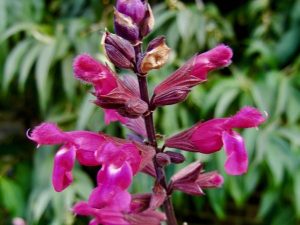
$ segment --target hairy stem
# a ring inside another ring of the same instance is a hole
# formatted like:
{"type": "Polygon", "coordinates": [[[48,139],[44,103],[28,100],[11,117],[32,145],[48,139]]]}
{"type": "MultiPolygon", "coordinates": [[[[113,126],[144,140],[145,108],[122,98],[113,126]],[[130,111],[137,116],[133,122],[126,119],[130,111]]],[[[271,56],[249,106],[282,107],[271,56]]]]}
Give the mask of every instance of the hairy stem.
{"type": "MultiPolygon", "coordinates": [[[[153,119],[153,113],[154,112],[150,111],[148,113],[144,115],[144,117],[146,128],[149,144],[154,147],[157,153],[161,152],[161,149],[158,148],[157,145],[155,129],[153,119]]],[[[177,225],[177,222],[172,202],[171,195],[168,195],[163,205],[167,218],[167,224],[170,225],[177,225]]],[[[150,106],[150,102],[149,98],[147,80],[146,76],[141,76],[138,72],[137,68],[135,68],[135,72],[138,78],[140,92],[141,98],[144,101],[150,106]]],[[[157,164],[157,163],[154,156],[153,162],[155,167],[156,177],[156,184],[160,184],[166,191],[167,193],[167,183],[164,168],[157,164]]],[[[139,56],[142,52],[140,43],[139,45],[135,47],[136,54],[136,58],[137,60],[139,56]]]]}

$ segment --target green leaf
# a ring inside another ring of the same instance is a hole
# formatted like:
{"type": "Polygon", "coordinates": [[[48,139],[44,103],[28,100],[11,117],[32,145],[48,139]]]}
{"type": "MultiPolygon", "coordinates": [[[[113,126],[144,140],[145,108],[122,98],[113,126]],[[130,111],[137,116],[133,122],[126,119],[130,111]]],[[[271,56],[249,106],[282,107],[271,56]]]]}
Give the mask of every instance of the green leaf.
{"type": "Polygon", "coordinates": [[[17,23],[5,31],[3,35],[1,35],[0,39],[0,43],[5,40],[9,38],[11,36],[21,31],[30,31],[36,29],[35,25],[32,23],[25,22],[23,23],[17,23]]]}
{"type": "Polygon", "coordinates": [[[19,85],[18,87],[21,92],[24,92],[25,84],[28,77],[30,73],[30,71],[34,63],[40,52],[42,45],[38,44],[34,45],[23,60],[20,67],[19,85]]]}
{"type": "Polygon", "coordinates": [[[204,102],[202,107],[203,107],[205,114],[216,104],[219,99],[223,94],[223,93],[227,91],[227,90],[236,89],[237,85],[236,81],[232,80],[233,79],[227,80],[222,80],[219,80],[219,82],[213,86],[213,87],[208,93],[206,97],[204,98],[205,102],[204,102]]]}
{"type": "Polygon", "coordinates": [[[290,150],[289,146],[286,141],[285,141],[280,138],[275,136],[274,133],[271,133],[268,141],[267,142],[267,146],[266,157],[266,161],[270,169],[273,176],[274,184],[277,186],[282,185],[283,178],[286,166],[291,163],[291,162],[288,157],[290,150]]]}
{"type": "Polygon", "coordinates": [[[216,214],[218,218],[223,219],[226,217],[225,208],[225,194],[224,189],[215,189],[210,190],[207,190],[207,194],[209,199],[209,202],[216,214]]]}
{"type": "Polygon", "coordinates": [[[175,23],[173,23],[169,26],[166,37],[167,39],[167,45],[171,47],[169,48],[176,50],[175,48],[179,45],[178,44],[180,37],[178,33],[177,26],[177,24],[175,23]]]}
{"type": "Polygon", "coordinates": [[[300,171],[298,170],[294,175],[293,184],[294,200],[294,202],[293,200],[296,210],[297,217],[299,220],[300,216],[300,171]]]}
{"type": "Polygon", "coordinates": [[[73,55],[69,55],[68,56],[64,58],[61,65],[63,82],[64,91],[65,91],[67,96],[70,100],[74,99],[75,95],[76,81],[73,75],[72,66],[73,55]]]}
{"type": "Polygon", "coordinates": [[[239,89],[231,89],[229,90],[228,90],[224,93],[223,94],[220,98],[216,106],[215,113],[215,117],[221,117],[225,115],[225,113],[230,105],[236,98],[239,93],[239,89]]]}
{"type": "Polygon", "coordinates": [[[163,130],[167,133],[166,134],[170,135],[177,131],[179,128],[177,116],[176,111],[177,113],[177,105],[172,105],[163,108],[163,113],[162,118],[161,116],[163,130]]]}
{"type": "Polygon", "coordinates": [[[296,223],[294,212],[292,211],[290,206],[286,206],[278,211],[278,214],[277,212],[272,220],[272,224],[270,225],[295,225],[296,223]]]}
{"type": "Polygon", "coordinates": [[[50,189],[45,189],[43,190],[35,196],[34,202],[32,206],[33,220],[33,221],[38,222],[41,218],[48,206],[52,197],[52,190],[50,189]]]}
{"type": "Polygon", "coordinates": [[[197,40],[199,47],[203,48],[205,46],[206,38],[206,18],[200,15],[198,15],[198,20],[197,18],[198,23],[196,35],[197,40]]]}
{"type": "Polygon", "coordinates": [[[254,85],[251,89],[251,92],[255,103],[260,109],[265,111],[270,112],[270,110],[265,98],[265,97],[261,91],[258,86],[254,85]]]}
{"type": "Polygon", "coordinates": [[[298,25],[296,25],[291,28],[291,29],[284,33],[284,34],[279,42],[276,46],[275,53],[281,65],[282,64],[286,64],[294,55],[298,50],[300,45],[300,38],[299,40],[300,33],[300,29],[298,25]]]}
{"type": "Polygon", "coordinates": [[[155,25],[152,31],[153,32],[155,32],[165,24],[163,23],[165,23],[170,19],[176,15],[176,12],[174,11],[165,11],[159,15],[157,15],[155,20],[155,25]]]}
{"type": "Polygon", "coordinates": [[[300,116],[300,106],[299,108],[300,102],[300,92],[294,88],[292,87],[290,87],[290,93],[291,93],[288,98],[287,107],[286,112],[289,125],[290,124],[295,124],[299,118],[300,116]]]}
{"type": "Polygon", "coordinates": [[[0,3],[0,30],[1,34],[2,32],[5,28],[7,25],[8,18],[7,15],[7,11],[6,2],[5,0],[1,0],[0,3]]]}
{"type": "Polygon", "coordinates": [[[5,93],[6,93],[10,84],[12,81],[17,70],[21,59],[24,55],[25,53],[28,49],[30,44],[31,44],[31,40],[27,39],[25,39],[25,40],[19,43],[10,53],[5,63],[4,74],[2,86],[4,94],[5,93]]]}
{"type": "Polygon", "coordinates": [[[286,104],[288,99],[290,95],[289,92],[290,88],[290,84],[289,79],[283,76],[282,75],[279,85],[278,98],[276,107],[274,115],[276,116],[280,116],[285,110],[286,108],[286,104]]]}
{"type": "Polygon", "coordinates": [[[268,189],[266,193],[263,194],[260,205],[258,213],[258,218],[263,218],[271,211],[274,206],[274,205],[277,201],[279,196],[278,194],[279,194],[277,190],[272,190],[268,189]]]}
{"type": "Polygon", "coordinates": [[[92,102],[93,98],[89,92],[85,97],[82,103],[78,112],[79,117],[78,118],[76,126],[76,129],[84,129],[87,125],[96,107],[97,106],[93,103],[92,102]]]}
{"type": "Polygon", "coordinates": [[[244,203],[247,197],[243,187],[243,180],[241,177],[237,177],[233,176],[235,177],[228,177],[228,179],[226,179],[226,183],[228,184],[228,189],[235,202],[238,207],[241,207],[244,203]]]}
{"type": "Polygon", "coordinates": [[[0,193],[1,201],[5,208],[14,216],[23,216],[24,206],[24,202],[25,204],[24,198],[21,187],[17,184],[14,182],[4,177],[0,177],[0,193]]]}
{"type": "Polygon", "coordinates": [[[197,23],[194,21],[197,21],[197,18],[192,11],[188,9],[184,9],[177,14],[177,22],[178,30],[183,40],[186,41],[190,40],[193,35],[195,34],[197,26],[197,23]]]}
{"type": "Polygon", "coordinates": [[[55,52],[55,42],[51,42],[50,44],[44,46],[39,55],[39,57],[37,61],[35,73],[37,89],[38,93],[39,103],[42,112],[45,112],[47,106],[49,101],[51,87],[50,85],[50,81],[49,76],[51,64],[53,62],[54,58],[53,59],[55,52]]]}

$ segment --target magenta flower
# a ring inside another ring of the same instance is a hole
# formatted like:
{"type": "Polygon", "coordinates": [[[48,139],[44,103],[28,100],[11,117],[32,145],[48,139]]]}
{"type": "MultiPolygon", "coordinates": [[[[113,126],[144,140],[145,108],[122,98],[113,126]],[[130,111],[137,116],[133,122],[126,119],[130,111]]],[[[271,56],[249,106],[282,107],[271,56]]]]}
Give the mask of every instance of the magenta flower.
{"type": "Polygon", "coordinates": [[[74,72],[76,78],[86,82],[88,83],[92,83],[93,84],[95,88],[96,96],[103,95],[107,94],[117,87],[117,80],[115,76],[111,70],[106,66],[105,66],[98,61],[94,59],[94,58],[87,54],[83,54],[76,57],[73,64],[74,72]]]}
{"type": "Polygon", "coordinates": [[[172,204],[172,191],[179,191],[194,195],[204,195],[204,189],[220,187],[223,183],[223,177],[216,171],[204,172],[202,164],[198,161],[190,164],[168,178],[165,168],[172,164],[179,164],[185,161],[184,155],[175,151],[167,151],[166,147],[177,148],[183,150],[208,154],[219,151],[223,146],[226,154],[225,171],[232,175],[238,175],[246,172],[248,167],[248,157],[243,138],[233,129],[256,127],[266,120],[256,108],[246,107],[231,117],[214,119],[198,124],[184,131],[165,140],[163,135],[156,132],[153,114],[157,107],[178,103],[185,100],[193,87],[207,80],[207,74],[212,71],[230,65],[233,52],[228,46],[221,44],[206,52],[196,55],[154,88],[154,94],[150,97],[147,81],[149,71],[160,68],[166,64],[168,60],[170,49],[167,45],[165,37],[159,36],[150,41],[144,52],[144,39],[154,27],[154,17],[150,6],[147,0],[117,0],[114,12],[114,22],[115,34],[106,31],[102,41],[107,57],[116,67],[131,70],[136,76],[126,75],[118,76],[107,66],[87,54],[78,55],[74,60],[73,69],[75,78],[92,85],[94,89],[93,94],[96,98],[94,103],[104,109],[104,121],[107,125],[112,122],[118,121],[133,132],[128,134],[127,140],[87,131],[73,131],[65,132],[61,130],[53,123],[44,123],[36,127],[27,137],[39,145],[61,145],[54,158],[52,181],[55,190],[59,192],[63,190],[71,184],[73,180],[72,170],[76,160],[83,166],[98,166],[96,187],[91,192],[87,201],[77,203],[73,208],[73,212],[79,215],[92,217],[89,225],[159,225],[166,220],[167,224],[177,224],[172,204]],[[153,186],[150,193],[130,194],[128,191],[135,175],[140,172],[146,173],[154,179],[153,186]],[[164,213],[157,211],[163,205],[164,213]]]}
{"type": "Polygon", "coordinates": [[[231,59],[233,54],[231,49],[227,46],[222,44],[204,53],[197,55],[192,58],[186,63],[176,71],[168,77],[154,89],[154,95],[152,101],[153,107],[174,104],[185,100],[192,87],[204,82],[207,80],[207,73],[213,70],[221,68],[227,66],[231,63],[231,59]]]}
{"type": "Polygon", "coordinates": [[[34,141],[39,145],[51,145],[62,144],[62,146],[55,155],[52,180],[53,182],[54,189],[59,192],[63,190],[70,185],[73,179],[71,172],[75,162],[75,157],[79,162],[81,164],[87,166],[95,166],[100,164],[96,159],[94,155],[96,150],[107,140],[109,140],[106,136],[86,131],[78,131],[64,132],[58,128],[55,124],[51,123],[42,123],[33,130],[29,136],[30,139],[34,141]]]}
{"type": "Polygon", "coordinates": [[[75,58],[73,65],[74,73],[76,78],[93,85],[95,89],[95,96],[97,97],[96,104],[104,108],[112,109],[116,109],[121,115],[128,117],[137,117],[141,115],[147,111],[148,105],[136,95],[136,93],[129,89],[123,81],[117,78],[115,74],[106,66],[103,65],[99,62],[87,54],[83,54],[75,58]]]}
{"type": "Polygon", "coordinates": [[[59,192],[63,190],[71,184],[73,179],[72,176],[72,169],[75,162],[75,157],[81,165],[88,166],[93,166],[102,165],[103,170],[105,165],[113,165],[118,168],[125,163],[129,163],[131,169],[131,173],[135,174],[151,161],[154,153],[153,148],[136,143],[120,139],[118,139],[99,133],[95,133],[87,131],[76,131],[64,132],[58,128],[54,123],[43,123],[35,128],[28,137],[39,145],[52,145],[61,144],[62,146],[58,151],[55,156],[52,179],[55,190],[59,192]]]}
{"type": "Polygon", "coordinates": [[[209,154],[220,150],[223,145],[227,158],[225,165],[225,170],[228,174],[235,175],[239,175],[245,173],[248,167],[248,158],[243,138],[236,132],[231,129],[236,128],[244,128],[257,127],[266,120],[259,111],[251,107],[245,107],[232,117],[213,119],[205,122],[201,122],[195,125],[191,128],[167,139],[165,145],[168,147],[172,147],[184,150],[209,154]]]}

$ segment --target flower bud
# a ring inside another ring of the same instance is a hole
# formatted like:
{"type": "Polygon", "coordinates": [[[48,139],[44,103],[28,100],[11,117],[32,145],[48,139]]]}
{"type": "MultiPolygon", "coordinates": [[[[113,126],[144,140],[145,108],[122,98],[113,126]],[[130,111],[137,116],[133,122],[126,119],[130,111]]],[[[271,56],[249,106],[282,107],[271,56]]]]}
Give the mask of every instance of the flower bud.
{"type": "Polygon", "coordinates": [[[185,161],[185,157],[180,153],[176,152],[167,151],[163,152],[169,156],[172,163],[177,164],[183,163],[185,161]]]}
{"type": "Polygon", "coordinates": [[[131,43],[117,35],[106,32],[104,36],[103,37],[103,42],[105,49],[107,55],[111,62],[117,66],[118,67],[128,69],[132,68],[133,66],[134,61],[135,57],[135,52],[133,47],[131,43]]]}
{"type": "Polygon", "coordinates": [[[138,0],[118,0],[116,4],[116,9],[121,13],[131,18],[134,23],[138,24],[144,19],[146,11],[146,4],[142,2],[144,1],[138,0]]]}
{"type": "Polygon", "coordinates": [[[211,172],[209,172],[200,174],[197,179],[196,182],[201,188],[216,188],[221,187],[224,181],[223,177],[215,171],[211,172]]]}
{"type": "Polygon", "coordinates": [[[132,118],[136,118],[140,116],[145,113],[148,109],[148,105],[142,100],[139,98],[131,98],[133,99],[128,99],[126,103],[125,103],[123,107],[121,107],[118,109],[117,110],[121,115],[126,116],[132,118]]]}
{"type": "Polygon", "coordinates": [[[221,44],[210,50],[204,53],[197,55],[193,57],[181,67],[172,74],[165,80],[157,86],[154,90],[154,95],[152,99],[153,107],[165,105],[178,103],[182,101],[186,98],[192,87],[204,82],[207,80],[207,73],[213,70],[229,65],[231,61],[232,55],[232,50],[227,46],[221,44]]]}
{"type": "Polygon", "coordinates": [[[156,161],[160,166],[164,167],[170,164],[171,162],[170,156],[164,153],[157,153],[156,156],[156,161]]]}
{"type": "Polygon", "coordinates": [[[187,97],[189,93],[191,90],[190,88],[183,86],[176,86],[178,87],[171,88],[157,95],[153,96],[153,98],[152,102],[153,108],[160,106],[162,106],[176,104],[176,103],[184,101],[187,97]]]}
{"type": "Polygon", "coordinates": [[[140,29],[140,37],[144,37],[148,35],[150,33],[154,26],[154,22],[155,22],[152,10],[149,4],[147,4],[147,10],[145,14],[144,20],[141,22],[140,29]]]}
{"type": "Polygon", "coordinates": [[[137,25],[132,21],[131,17],[127,16],[126,15],[119,12],[115,9],[114,16],[114,21],[115,33],[118,35],[134,44],[136,44],[140,41],[139,36],[139,29],[137,25]]]}
{"type": "Polygon", "coordinates": [[[150,208],[154,210],[158,208],[162,205],[165,200],[167,196],[166,191],[159,183],[156,183],[152,190],[153,192],[150,203],[150,208]]]}
{"type": "Polygon", "coordinates": [[[164,37],[159,37],[151,41],[145,54],[140,64],[140,71],[144,74],[153,69],[158,69],[160,68],[167,62],[170,50],[170,48],[166,45],[164,37]]]}
{"type": "Polygon", "coordinates": [[[215,171],[206,173],[202,170],[202,165],[197,161],[187,166],[171,177],[171,182],[168,188],[170,191],[174,190],[178,190],[186,193],[192,195],[203,195],[204,193],[202,189],[213,188],[219,188],[223,183],[223,177],[215,171]]]}

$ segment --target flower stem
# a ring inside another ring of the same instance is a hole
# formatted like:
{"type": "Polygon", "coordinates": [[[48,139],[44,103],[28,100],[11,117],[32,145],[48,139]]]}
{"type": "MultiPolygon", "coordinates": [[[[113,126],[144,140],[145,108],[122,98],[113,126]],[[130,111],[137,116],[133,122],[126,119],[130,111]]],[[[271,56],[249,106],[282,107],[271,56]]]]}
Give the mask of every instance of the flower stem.
{"type": "MultiPolygon", "coordinates": [[[[150,111],[148,113],[144,115],[145,124],[148,138],[150,145],[154,147],[156,152],[157,153],[161,152],[161,148],[160,150],[157,145],[155,129],[153,119],[153,113],[154,112],[150,111]]],[[[170,225],[177,225],[177,222],[172,202],[171,195],[168,195],[165,200],[163,206],[165,212],[167,217],[167,224],[170,225]]],[[[138,79],[141,98],[144,101],[150,106],[150,102],[149,98],[147,80],[146,76],[141,76],[138,72],[137,68],[134,69],[138,79]]],[[[154,156],[153,161],[154,165],[156,174],[156,184],[160,184],[166,191],[167,193],[167,183],[164,168],[157,164],[157,163],[154,156]]],[[[139,45],[135,47],[136,55],[136,60],[142,52],[141,45],[140,43],[139,45]]]]}

